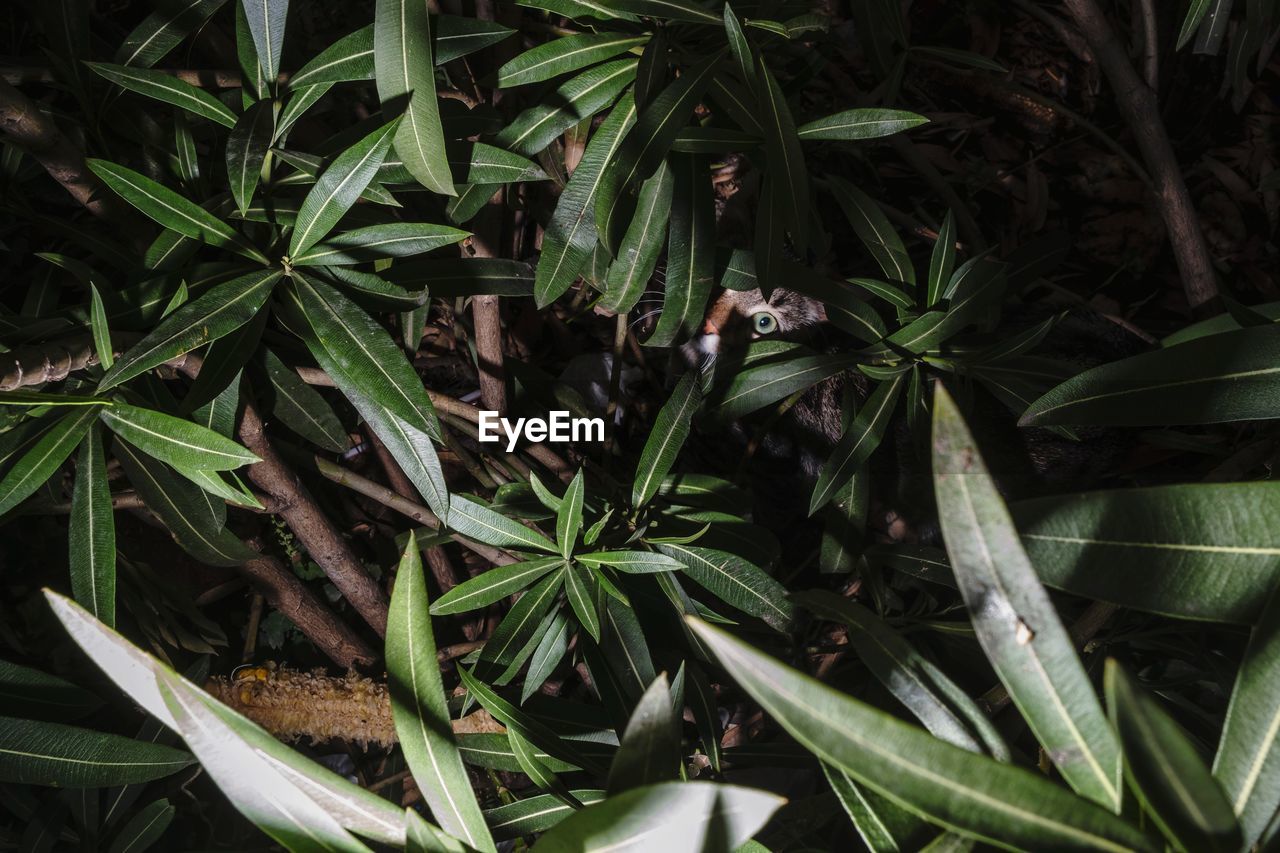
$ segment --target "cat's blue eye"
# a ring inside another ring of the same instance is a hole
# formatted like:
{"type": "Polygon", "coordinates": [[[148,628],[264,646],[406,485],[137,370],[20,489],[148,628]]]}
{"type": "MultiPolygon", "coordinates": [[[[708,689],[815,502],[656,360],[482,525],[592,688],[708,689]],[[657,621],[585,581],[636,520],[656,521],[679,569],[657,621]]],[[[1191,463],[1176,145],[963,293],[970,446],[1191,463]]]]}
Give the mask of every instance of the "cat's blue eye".
{"type": "Polygon", "coordinates": [[[752,320],[753,329],[756,334],[764,335],[771,334],[777,330],[778,326],[778,322],[775,316],[768,312],[760,312],[753,315],[752,320]]]}

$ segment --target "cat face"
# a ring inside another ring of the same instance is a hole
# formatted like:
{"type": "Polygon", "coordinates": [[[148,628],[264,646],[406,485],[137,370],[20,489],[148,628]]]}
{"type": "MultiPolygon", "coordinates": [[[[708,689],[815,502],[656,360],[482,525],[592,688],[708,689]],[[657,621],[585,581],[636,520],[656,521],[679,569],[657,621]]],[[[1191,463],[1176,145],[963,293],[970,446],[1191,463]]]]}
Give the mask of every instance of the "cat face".
{"type": "Polygon", "coordinates": [[[702,356],[709,356],[742,348],[754,340],[769,338],[796,341],[808,339],[827,318],[822,303],[793,291],[775,289],[766,300],[759,289],[748,291],[725,290],[713,301],[704,317],[702,329],[686,346],[702,356]]]}

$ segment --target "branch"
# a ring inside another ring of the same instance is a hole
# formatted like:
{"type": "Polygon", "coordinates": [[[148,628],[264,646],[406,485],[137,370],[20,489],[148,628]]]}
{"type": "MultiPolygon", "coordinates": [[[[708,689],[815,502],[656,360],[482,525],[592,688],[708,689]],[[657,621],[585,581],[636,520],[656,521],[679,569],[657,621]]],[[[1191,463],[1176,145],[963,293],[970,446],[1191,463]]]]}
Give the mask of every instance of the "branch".
{"type": "Polygon", "coordinates": [[[366,570],[331,521],[325,516],[296,475],[285,465],[265,435],[261,420],[251,404],[246,403],[240,424],[239,435],[244,445],[262,460],[249,467],[247,472],[250,479],[278,502],[277,512],[310,555],[349,602],[381,638],[385,636],[389,601],[383,589],[366,570]]]}
{"type": "Polygon", "coordinates": [[[1160,211],[1165,223],[1188,302],[1193,310],[1205,308],[1219,295],[1213,268],[1196,212],[1159,111],[1154,92],[1138,77],[1124,49],[1095,0],[1064,0],[1064,5],[1085,37],[1109,81],[1153,180],[1160,211]]]}
{"type": "Polygon", "coordinates": [[[66,189],[69,194],[95,216],[114,218],[118,221],[131,222],[133,218],[128,211],[121,208],[115,195],[109,192],[99,192],[102,188],[96,177],[88,170],[82,153],[59,129],[52,119],[40,111],[36,104],[7,82],[0,81],[0,131],[39,162],[49,175],[66,189]]]}

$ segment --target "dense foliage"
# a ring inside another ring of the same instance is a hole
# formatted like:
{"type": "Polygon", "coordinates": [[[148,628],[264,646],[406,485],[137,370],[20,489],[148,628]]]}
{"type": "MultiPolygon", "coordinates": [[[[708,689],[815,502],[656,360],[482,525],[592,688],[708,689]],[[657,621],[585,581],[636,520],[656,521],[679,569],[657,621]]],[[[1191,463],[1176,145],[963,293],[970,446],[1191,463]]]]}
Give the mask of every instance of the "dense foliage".
{"type": "Polygon", "coordinates": [[[1277,2],[1116,3],[1110,22],[1091,0],[1036,4],[656,0],[374,1],[52,0],[4,13],[12,63],[0,85],[3,282],[0,298],[0,647],[0,843],[24,849],[204,849],[643,850],[1260,849],[1273,843],[1280,800],[1280,673],[1275,586],[1280,495],[1269,481],[1279,406],[1275,151],[1160,118],[1157,91],[1263,137],[1273,125],[1277,2]],[[485,443],[483,410],[532,419],[554,410],[603,421],[603,441],[485,443]],[[723,317],[738,299],[753,330],[734,345],[723,317]],[[1132,38],[1144,83],[1112,29],[1132,38]]]}

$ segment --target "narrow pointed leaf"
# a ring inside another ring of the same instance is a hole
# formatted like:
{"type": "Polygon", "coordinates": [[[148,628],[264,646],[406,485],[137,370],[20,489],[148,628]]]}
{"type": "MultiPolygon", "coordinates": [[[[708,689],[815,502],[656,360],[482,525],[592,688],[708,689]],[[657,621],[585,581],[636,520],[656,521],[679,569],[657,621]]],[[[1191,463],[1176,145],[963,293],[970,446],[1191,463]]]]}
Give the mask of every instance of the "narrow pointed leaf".
{"type": "Polygon", "coordinates": [[[678,570],[684,565],[680,561],[660,553],[649,551],[637,551],[618,550],[575,555],[574,560],[588,566],[608,566],[627,573],[640,574],[678,570]]]}
{"type": "Polygon", "coordinates": [[[906,383],[906,375],[899,375],[891,380],[880,383],[849,426],[820,471],[810,502],[810,514],[825,505],[850,481],[879,445],[906,383]]]}
{"type": "Polygon", "coordinates": [[[696,0],[615,0],[609,5],[621,11],[657,19],[711,25],[721,25],[721,19],[707,10],[704,5],[696,0]]]}
{"type": "Polygon", "coordinates": [[[514,728],[508,728],[507,737],[522,772],[527,775],[538,789],[547,792],[566,805],[576,809],[582,806],[566,786],[545,763],[537,757],[535,747],[514,728]]]}
{"type": "Polygon", "coordinates": [[[954,231],[954,212],[949,210],[941,225],[931,258],[925,307],[933,307],[940,300],[947,284],[952,279],[956,255],[954,231]]]}
{"type": "Polygon", "coordinates": [[[844,694],[767,656],[722,630],[696,619],[687,620],[741,687],[762,705],[763,709],[810,752],[863,785],[939,825],[1000,846],[1025,849],[1156,851],[1162,847],[1135,827],[1110,812],[1075,795],[1037,773],[944,743],[924,730],[844,694]]]}
{"type": "Polygon", "coordinates": [[[1032,404],[1021,418],[1020,425],[1094,425],[1127,426],[1207,424],[1280,417],[1280,325],[1271,324],[1218,334],[1093,368],[1065,381],[1032,404]]]}
{"type": "Polygon", "coordinates": [[[1234,851],[1241,847],[1241,831],[1230,803],[1200,756],[1198,749],[1172,717],[1129,676],[1113,658],[1106,662],[1105,688],[1110,717],[1123,749],[1125,778],[1145,810],[1175,849],[1185,851],[1234,851]]]}
{"type": "Polygon", "coordinates": [[[339,265],[356,264],[383,258],[408,257],[460,242],[470,236],[469,232],[447,226],[424,223],[389,223],[354,229],[335,235],[311,248],[292,260],[295,265],[339,265]]]}
{"type": "Polygon", "coordinates": [[[274,83],[280,68],[280,60],[289,5],[289,0],[242,0],[245,14],[263,73],[267,81],[274,83]]]}
{"type": "Polygon", "coordinates": [[[1120,806],[1118,745],[1071,641],[1018,540],[1013,523],[969,431],[951,397],[940,386],[934,398],[933,462],[935,487],[943,536],[979,641],[1019,710],[1066,780],[1083,796],[1114,810],[1120,806]]]}
{"type": "Polygon", "coordinates": [[[330,405],[318,392],[304,382],[270,350],[263,350],[263,356],[267,375],[273,394],[271,405],[271,413],[286,426],[323,449],[339,453],[345,452],[351,444],[347,434],[330,405]]]}
{"type": "Polygon", "coordinates": [[[177,0],[177,2],[162,4],[135,27],[122,43],[115,56],[116,63],[127,66],[151,67],[191,33],[195,31],[215,12],[224,4],[227,0],[177,0]]]}
{"type": "Polygon", "coordinates": [[[729,422],[777,402],[851,368],[857,362],[853,356],[825,355],[802,355],[784,360],[773,360],[761,365],[747,367],[735,375],[715,407],[713,415],[718,421],[729,422]]]}
{"type": "Polygon", "coordinates": [[[659,850],[669,853],[700,853],[705,850],[734,850],[747,842],[786,800],[774,794],[749,788],[700,782],[669,782],[633,789],[581,810],[559,823],[539,840],[539,853],[578,853],[582,851],[610,851],[614,853],[642,853],[659,850]]]}
{"type": "Polygon", "coordinates": [[[641,786],[676,780],[680,777],[680,733],[665,673],[659,675],[646,690],[635,707],[623,735],[609,774],[608,790],[610,797],[641,786]]]}
{"type": "Polygon", "coordinates": [[[804,140],[857,140],[878,138],[907,130],[929,122],[927,118],[908,111],[880,108],[862,108],[848,110],[805,123],[796,129],[798,138],[804,140]]]}
{"type": "Polygon", "coordinates": [[[652,346],[667,346],[694,335],[701,324],[714,281],[715,210],[708,159],[701,155],[672,154],[670,159],[674,180],[663,304],[657,325],[645,344],[652,346]]]}
{"type": "Polygon", "coordinates": [[[149,781],[166,777],[191,765],[194,761],[189,753],[163,745],[139,741],[113,734],[58,723],[0,717],[0,780],[9,783],[81,788],[90,788],[149,781]]]}
{"type": "Polygon", "coordinates": [[[0,515],[6,513],[31,495],[53,475],[68,457],[88,430],[101,409],[98,405],[74,409],[54,422],[19,456],[0,481],[0,515]]]}
{"type": "Polygon", "coordinates": [[[398,118],[376,130],[343,152],[319,177],[305,199],[297,215],[297,223],[291,238],[289,252],[291,257],[299,255],[326,236],[353,205],[372,180],[391,144],[391,140],[402,120],[398,118]]]}
{"type": "MultiPolygon", "coordinates": [[[[266,764],[278,771],[278,777],[297,787],[339,823],[365,837],[398,847],[404,844],[403,810],[309,759],[226,706],[101,623],[69,599],[48,590],[44,594],[54,614],[72,638],[132,701],[142,706],[161,723],[179,733],[179,723],[158,685],[164,682],[171,697],[177,694],[212,711],[222,722],[235,728],[235,736],[244,740],[266,764]]],[[[247,764],[240,764],[242,775],[247,764]]]]}
{"type": "MultiPolygon", "coordinates": [[[[548,830],[578,810],[553,796],[543,794],[526,797],[516,802],[486,810],[485,817],[496,840],[510,840],[548,830]]],[[[583,805],[591,805],[605,800],[605,791],[598,789],[571,789],[570,793],[583,805]]]]}
{"type": "Polygon", "coordinates": [[[629,312],[637,304],[653,274],[663,249],[671,210],[674,181],[673,173],[665,161],[655,174],[644,182],[639,192],[635,214],[618,249],[617,257],[610,266],[607,274],[605,291],[599,302],[600,307],[622,313],[629,312]]]}
{"type": "Polygon", "coordinates": [[[402,122],[395,131],[395,149],[407,168],[424,187],[448,197],[455,194],[447,160],[436,92],[434,65],[432,58],[431,20],[426,5],[415,0],[377,0],[375,10],[374,39],[375,76],[378,94],[383,105],[408,95],[402,122]]]}
{"type": "Polygon", "coordinates": [[[198,298],[182,306],[162,320],[147,336],[121,355],[100,381],[99,390],[105,391],[166,362],[220,338],[248,323],[262,310],[275,285],[282,276],[281,270],[263,270],[244,275],[214,287],[198,298]]]}
{"type": "Polygon", "coordinates": [[[397,573],[388,617],[386,646],[388,678],[395,727],[414,779],[440,828],[466,842],[470,849],[495,850],[453,737],[445,693],[438,664],[420,553],[411,531],[397,573]]]}
{"type": "Polygon", "coordinates": [[[141,853],[154,845],[163,835],[168,828],[176,812],[176,807],[166,799],[162,798],[154,801],[136,812],[114,837],[107,853],[141,853]]]}
{"type": "Polygon", "coordinates": [[[799,136],[784,94],[761,55],[756,60],[757,96],[760,104],[761,120],[765,133],[766,156],[774,191],[774,204],[781,209],[785,223],[797,252],[803,257],[808,249],[808,230],[810,215],[809,180],[799,136]]]}
{"type": "Polygon", "coordinates": [[[546,306],[565,292],[581,272],[597,242],[595,208],[605,169],[617,154],[626,133],[634,122],[636,111],[632,97],[625,94],[592,138],[560,197],[546,230],[535,275],[534,292],[539,306],[546,306]]]}
{"type": "Polygon", "coordinates": [[[762,569],[742,557],[715,549],[677,544],[660,544],[656,546],[662,553],[679,561],[690,578],[725,602],[751,615],[758,617],[779,631],[788,631],[794,617],[794,607],[788,599],[786,589],[762,569]]]}
{"type": "Polygon", "coordinates": [[[211,430],[194,423],[156,411],[120,403],[101,411],[101,418],[110,429],[144,452],[175,467],[209,470],[228,470],[259,461],[258,457],[238,444],[211,430]]]}
{"type": "Polygon", "coordinates": [[[877,204],[869,197],[840,177],[831,177],[831,186],[836,199],[855,232],[890,280],[914,284],[916,280],[913,267],[901,239],[877,204]]]}
{"type": "MultiPolygon", "coordinates": [[[[529,660],[528,669],[521,691],[521,705],[539,690],[567,654],[571,628],[570,620],[565,614],[564,610],[560,608],[546,630],[529,660]]],[[[569,582],[566,574],[566,587],[569,582]]]]}
{"type": "Polygon", "coordinates": [[[601,637],[601,621],[597,603],[598,599],[597,593],[598,585],[590,570],[580,565],[571,565],[565,576],[565,585],[566,597],[580,625],[598,643],[601,637]]]}
{"type": "Polygon", "coordinates": [[[588,33],[555,39],[525,52],[504,64],[496,73],[496,87],[508,88],[542,81],[589,66],[641,46],[648,40],[648,36],[632,36],[614,33],[588,33]]]}
{"type": "Polygon", "coordinates": [[[564,561],[559,557],[547,557],[493,568],[454,587],[431,604],[430,611],[434,616],[466,612],[484,607],[501,600],[529,586],[542,577],[563,565],[564,561]]]}
{"type": "Polygon", "coordinates": [[[610,62],[594,67],[567,81],[536,105],[525,110],[501,131],[494,141],[496,145],[529,157],[542,150],[566,130],[608,107],[634,78],[638,59],[624,59],[610,62]]]}
{"type": "MultiPolygon", "coordinates": [[[[533,652],[538,629],[551,611],[563,581],[563,569],[544,578],[520,597],[486,641],[474,670],[477,677],[488,679],[504,675],[517,669],[533,652]]],[[[505,683],[507,679],[503,676],[498,683],[505,683]]]]}
{"type": "Polygon", "coordinates": [[[115,623],[116,556],[114,518],[101,435],[96,428],[91,427],[81,442],[73,494],[69,531],[69,558],[72,589],[76,599],[100,621],[109,626],[115,623]]]}
{"type": "Polygon", "coordinates": [[[88,159],[86,164],[104,183],[131,205],[164,227],[190,238],[201,240],[213,246],[229,248],[254,260],[267,265],[268,259],[230,226],[201,207],[145,176],[119,165],[102,160],[88,159]]]}
{"type": "MultiPolygon", "coordinates": [[[[227,171],[233,197],[243,216],[257,187],[266,153],[274,136],[274,105],[271,100],[263,99],[250,106],[238,119],[228,138],[226,149],[227,171]]],[[[266,2],[266,0],[251,0],[251,2],[266,2]]]]}
{"type": "Polygon", "coordinates": [[[584,491],[583,472],[580,468],[567,488],[557,512],[556,529],[556,539],[560,546],[561,553],[566,559],[571,555],[582,525],[584,491]]]}
{"type": "Polygon", "coordinates": [[[105,307],[100,294],[96,285],[90,284],[91,293],[90,322],[94,341],[95,351],[103,368],[109,370],[114,362],[114,355],[105,307]]]}
{"type": "Polygon", "coordinates": [[[632,504],[636,507],[642,506],[652,498],[671,469],[680,450],[688,436],[692,417],[701,402],[702,397],[699,373],[690,370],[680,379],[668,400],[660,411],[642,451],[632,490],[632,504]]]}
{"type": "Polygon", "coordinates": [[[201,116],[229,128],[236,124],[237,117],[228,107],[211,94],[170,74],[143,68],[119,66],[106,63],[89,62],[85,64],[103,78],[126,89],[178,107],[190,114],[201,116]]]}
{"type": "Polygon", "coordinates": [[[549,553],[558,553],[559,549],[543,535],[495,511],[468,499],[455,496],[451,502],[447,525],[457,532],[469,537],[498,547],[545,551],[549,553]]]}

